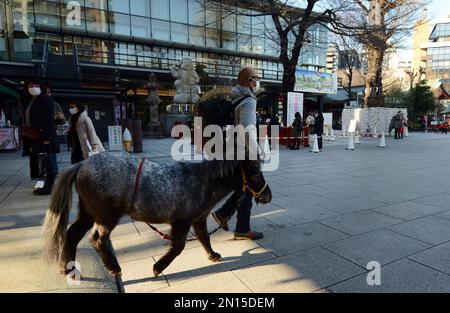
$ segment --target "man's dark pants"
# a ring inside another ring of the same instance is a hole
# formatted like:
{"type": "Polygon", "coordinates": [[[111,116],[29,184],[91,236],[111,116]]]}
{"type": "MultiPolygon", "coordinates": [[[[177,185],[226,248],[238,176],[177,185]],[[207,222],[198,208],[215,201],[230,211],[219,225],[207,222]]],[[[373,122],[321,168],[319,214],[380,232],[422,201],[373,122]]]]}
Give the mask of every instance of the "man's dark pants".
{"type": "Polygon", "coordinates": [[[235,191],[226,202],[218,212],[222,218],[228,220],[234,213],[237,208],[237,214],[236,233],[246,233],[250,231],[250,220],[252,205],[252,196],[246,192],[241,202],[239,204],[239,200],[243,195],[243,191],[235,191]]]}

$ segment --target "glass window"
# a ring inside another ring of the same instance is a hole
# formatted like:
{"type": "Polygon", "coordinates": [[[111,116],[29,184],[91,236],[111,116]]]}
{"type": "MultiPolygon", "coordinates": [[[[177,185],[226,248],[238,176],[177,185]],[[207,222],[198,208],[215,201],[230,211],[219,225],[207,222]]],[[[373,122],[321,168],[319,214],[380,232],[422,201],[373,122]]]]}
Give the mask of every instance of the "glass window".
{"type": "Polygon", "coordinates": [[[203,26],[204,24],[204,12],[202,7],[198,0],[189,0],[188,4],[189,14],[189,24],[203,26]]]}
{"type": "Polygon", "coordinates": [[[101,32],[109,32],[108,28],[107,13],[108,12],[100,10],[94,9],[86,9],[86,26],[88,31],[101,32]]]}
{"type": "Polygon", "coordinates": [[[169,22],[156,20],[152,20],[152,38],[162,40],[169,41],[170,39],[170,26],[169,22]]]}
{"type": "Polygon", "coordinates": [[[253,17],[252,18],[252,34],[258,36],[263,36],[265,33],[265,16],[255,16],[253,17]]]}
{"type": "Polygon", "coordinates": [[[206,27],[210,28],[219,29],[221,24],[221,15],[220,13],[213,10],[207,10],[205,14],[206,16],[206,27]]]}
{"type": "Polygon", "coordinates": [[[131,30],[130,21],[130,17],[131,16],[117,13],[110,13],[109,16],[109,20],[110,32],[114,34],[123,35],[130,35],[130,28],[131,30]]]}
{"type": "Polygon", "coordinates": [[[131,32],[132,36],[147,38],[151,38],[151,21],[149,18],[133,16],[131,18],[131,32]]]}
{"type": "Polygon", "coordinates": [[[5,7],[4,3],[0,1],[0,60],[7,60],[8,58],[8,54],[7,54],[5,34],[6,26],[5,7]]]}
{"type": "Polygon", "coordinates": [[[251,37],[248,35],[239,34],[238,37],[238,50],[241,51],[245,52],[249,52],[252,50],[251,43],[251,37]]]}
{"type": "MultiPolygon", "coordinates": [[[[51,26],[60,26],[60,19],[59,2],[56,0],[52,1],[35,1],[35,14],[36,18],[35,22],[38,24],[43,24],[51,26]]],[[[22,20],[22,15],[18,13],[18,14],[22,20]]]]}
{"type": "Polygon", "coordinates": [[[189,43],[195,45],[201,46],[205,46],[205,29],[202,27],[189,26],[189,43]]]}
{"type": "Polygon", "coordinates": [[[150,0],[130,0],[130,6],[131,14],[136,15],[149,17],[151,16],[150,7],[150,0]]]}
{"type": "Polygon", "coordinates": [[[129,0],[108,0],[109,6],[109,10],[111,11],[125,13],[130,13],[129,0]]]}
{"type": "Polygon", "coordinates": [[[85,6],[91,8],[95,8],[105,10],[107,9],[107,0],[85,0],[85,6]]]}
{"type": "Polygon", "coordinates": [[[171,26],[171,40],[175,42],[184,43],[188,43],[188,26],[184,24],[172,23],[171,26]]]}
{"type": "Polygon", "coordinates": [[[265,38],[263,37],[257,36],[253,36],[252,39],[252,50],[254,53],[263,54],[264,54],[265,42],[265,38]]]}
{"type": "Polygon", "coordinates": [[[207,28],[206,31],[206,43],[207,47],[218,48],[220,48],[220,31],[219,31],[215,29],[211,29],[207,28]]]}
{"type": "Polygon", "coordinates": [[[187,23],[187,0],[170,0],[170,19],[172,22],[187,23]]]}
{"type": "Polygon", "coordinates": [[[223,20],[223,30],[231,32],[236,32],[236,16],[234,15],[227,15],[223,20]]]}
{"type": "Polygon", "coordinates": [[[223,47],[224,49],[235,50],[236,50],[236,46],[237,42],[236,37],[236,33],[232,32],[224,32],[222,33],[223,47]]]}
{"type": "Polygon", "coordinates": [[[169,1],[165,0],[152,0],[151,3],[151,13],[153,18],[155,18],[168,21],[169,19],[169,1]]]}
{"type": "MultiPolygon", "coordinates": [[[[236,30],[240,33],[247,34],[251,34],[251,17],[246,15],[240,15],[239,17],[238,15],[237,24],[238,30],[236,30]]],[[[243,10],[242,13],[245,14],[249,14],[250,12],[246,10],[243,10]]]]}

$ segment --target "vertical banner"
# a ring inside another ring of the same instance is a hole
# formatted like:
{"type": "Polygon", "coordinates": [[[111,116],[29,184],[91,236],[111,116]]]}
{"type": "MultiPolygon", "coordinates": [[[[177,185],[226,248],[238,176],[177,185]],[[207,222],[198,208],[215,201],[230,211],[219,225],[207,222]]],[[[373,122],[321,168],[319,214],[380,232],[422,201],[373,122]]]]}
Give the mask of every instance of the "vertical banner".
{"type": "Polygon", "coordinates": [[[304,118],[303,114],[304,106],[304,97],[303,93],[297,93],[290,92],[288,93],[287,112],[287,127],[290,127],[294,121],[295,117],[295,115],[298,111],[302,116],[302,118],[304,118]]]}
{"type": "Polygon", "coordinates": [[[122,127],[120,126],[109,126],[108,128],[109,146],[109,150],[112,151],[122,151],[123,149],[122,136],[122,127]]]}

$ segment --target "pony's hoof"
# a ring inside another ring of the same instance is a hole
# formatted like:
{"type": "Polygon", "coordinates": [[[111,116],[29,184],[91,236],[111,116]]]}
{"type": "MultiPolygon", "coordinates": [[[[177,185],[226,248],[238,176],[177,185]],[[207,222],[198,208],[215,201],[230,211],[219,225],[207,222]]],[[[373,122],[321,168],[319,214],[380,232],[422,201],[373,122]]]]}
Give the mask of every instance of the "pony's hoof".
{"type": "Polygon", "coordinates": [[[109,271],[109,273],[115,277],[120,277],[122,276],[122,272],[120,271],[109,271]]]}
{"type": "Polygon", "coordinates": [[[222,260],[222,259],[221,255],[217,253],[214,253],[208,257],[209,260],[216,263],[219,262],[223,261],[222,260]]]}
{"type": "Polygon", "coordinates": [[[158,278],[161,273],[161,272],[157,270],[154,268],[153,267],[153,271],[155,278],[158,278]]]}

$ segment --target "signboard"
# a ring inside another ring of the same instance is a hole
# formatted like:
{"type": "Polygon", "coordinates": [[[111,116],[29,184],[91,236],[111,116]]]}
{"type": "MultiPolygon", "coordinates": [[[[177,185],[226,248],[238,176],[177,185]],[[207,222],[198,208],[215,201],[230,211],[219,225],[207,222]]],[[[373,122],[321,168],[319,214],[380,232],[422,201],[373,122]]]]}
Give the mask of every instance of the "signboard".
{"type": "Polygon", "coordinates": [[[324,126],[331,126],[332,128],[333,120],[333,113],[323,113],[324,119],[324,126]]]}
{"type": "Polygon", "coordinates": [[[18,129],[13,127],[9,128],[0,128],[0,150],[12,150],[16,149],[19,141],[18,129]]]}
{"type": "Polygon", "coordinates": [[[336,74],[315,72],[298,69],[296,71],[296,78],[295,91],[299,92],[303,92],[323,94],[337,94],[338,89],[337,76],[336,74]]]}
{"type": "Polygon", "coordinates": [[[122,151],[123,147],[122,138],[122,127],[120,126],[109,126],[108,128],[109,146],[109,150],[112,151],[122,151]]]}
{"type": "Polygon", "coordinates": [[[289,127],[293,124],[295,117],[295,115],[298,111],[303,117],[304,103],[304,97],[302,93],[295,93],[289,92],[288,95],[288,100],[287,104],[288,108],[287,113],[287,126],[289,127]]]}

